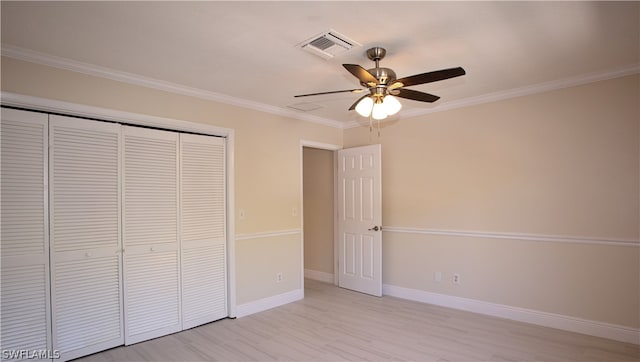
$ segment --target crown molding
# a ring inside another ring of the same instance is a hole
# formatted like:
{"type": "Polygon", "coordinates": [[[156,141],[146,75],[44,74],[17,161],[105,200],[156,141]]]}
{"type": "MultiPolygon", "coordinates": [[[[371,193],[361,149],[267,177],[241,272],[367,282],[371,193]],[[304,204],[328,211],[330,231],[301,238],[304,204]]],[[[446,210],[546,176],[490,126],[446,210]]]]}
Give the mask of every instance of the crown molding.
{"type": "MultiPolygon", "coordinates": [[[[530,95],[582,85],[636,74],[640,74],[640,64],[634,64],[602,72],[585,74],[577,76],[505,90],[486,94],[478,96],[465,98],[453,101],[443,102],[432,108],[426,109],[421,108],[408,110],[401,112],[400,120],[424,115],[476,105],[488,103],[530,95]]],[[[352,121],[344,124],[343,129],[359,127],[360,123],[352,121]]]]}
{"type": "MultiPolygon", "coordinates": [[[[249,109],[340,129],[356,128],[362,125],[358,121],[342,122],[309,114],[303,114],[283,108],[213,92],[125,72],[46,54],[14,46],[3,44],[1,48],[2,56],[94,76],[172,93],[218,102],[249,109]]],[[[640,73],[640,64],[632,64],[627,66],[602,72],[592,73],[491,93],[447,102],[443,102],[432,108],[404,110],[397,120],[401,120],[424,115],[471,106],[556,90],[640,73]]]]}
{"type": "Polygon", "coordinates": [[[339,121],[308,114],[303,114],[279,107],[204,90],[121,71],[42,53],[18,47],[3,44],[1,48],[2,56],[61,69],[72,71],[88,75],[117,81],[176,94],[218,102],[271,114],[297,119],[303,121],[341,129],[344,128],[344,123],[339,121]]]}

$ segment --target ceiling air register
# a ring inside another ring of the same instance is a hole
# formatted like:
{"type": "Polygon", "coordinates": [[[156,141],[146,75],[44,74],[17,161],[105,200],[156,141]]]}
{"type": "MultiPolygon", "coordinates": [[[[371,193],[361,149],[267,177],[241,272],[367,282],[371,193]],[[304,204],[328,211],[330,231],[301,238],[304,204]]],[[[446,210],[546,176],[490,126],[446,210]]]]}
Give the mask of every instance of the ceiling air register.
{"type": "Polygon", "coordinates": [[[360,44],[333,30],[328,31],[315,36],[299,44],[302,49],[306,51],[319,56],[325,59],[329,59],[346,52],[353,48],[355,46],[360,46],[360,44]]]}

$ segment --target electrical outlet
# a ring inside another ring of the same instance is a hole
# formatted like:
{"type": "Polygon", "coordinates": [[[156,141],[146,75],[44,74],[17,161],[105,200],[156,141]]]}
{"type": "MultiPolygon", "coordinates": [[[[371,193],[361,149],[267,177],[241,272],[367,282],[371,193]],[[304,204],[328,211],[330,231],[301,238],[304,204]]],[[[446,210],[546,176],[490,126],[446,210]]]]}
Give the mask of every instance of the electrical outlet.
{"type": "Polygon", "coordinates": [[[438,283],[440,283],[442,280],[442,272],[440,271],[436,271],[438,272],[434,272],[434,281],[438,283]]]}
{"type": "Polygon", "coordinates": [[[282,282],[283,278],[283,274],[281,272],[276,274],[276,282],[278,283],[282,282]]]}
{"type": "Polygon", "coordinates": [[[460,275],[456,273],[454,273],[452,278],[453,284],[457,284],[458,286],[460,283],[460,275]]]}

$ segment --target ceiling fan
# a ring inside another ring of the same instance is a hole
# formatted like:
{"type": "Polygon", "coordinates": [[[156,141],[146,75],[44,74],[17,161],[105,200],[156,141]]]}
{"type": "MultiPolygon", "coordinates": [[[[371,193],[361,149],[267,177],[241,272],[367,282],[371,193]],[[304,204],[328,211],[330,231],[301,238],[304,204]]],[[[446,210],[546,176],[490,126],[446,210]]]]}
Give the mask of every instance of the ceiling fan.
{"type": "Polygon", "coordinates": [[[398,79],[392,69],[379,66],[379,61],[385,57],[387,51],[381,47],[373,47],[366,52],[368,58],[375,62],[375,68],[367,69],[355,64],[342,64],[346,69],[359,80],[361,85],[368,89],[350,89],[298,95],[293,97],[303,97],[347,92],[358,93],[368,90],[370,92],[358,99],[349,109],[357,111],[360,115],[380,120],[396,113],[400,110],[401,104],[394,96],[412,100],[431,103],[437,101],[440,97],[435,95],[405,88],[406,87],[438,81],[465,75],[465,70],[461,67],[451,68],[428,72],[398,79]]]}

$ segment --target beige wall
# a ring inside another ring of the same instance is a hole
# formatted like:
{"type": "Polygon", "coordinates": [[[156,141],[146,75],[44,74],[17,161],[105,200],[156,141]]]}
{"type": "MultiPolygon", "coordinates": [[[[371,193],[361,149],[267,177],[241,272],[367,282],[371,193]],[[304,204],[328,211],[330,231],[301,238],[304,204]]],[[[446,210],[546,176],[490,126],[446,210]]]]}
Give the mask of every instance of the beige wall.
{"type": "MultiPolygon", "coordinates": [[[[439,229],[493,233],[522,233],[526,236],[548,235],[603,239],[639,239],[640,146],[639,77],[635,75],[576,87],[401,120],[382,129],[383,175],[383,225],[402,228],[439,229]]],[[[384,232],[383,283],[426,291],[469,298],[633,327],[640,327],[640,252],[638,246],[514,240],[391,232],[384,232]],[[461,273],[461,285],[453,285],[450,280],[452,273],[461,273]],[[443,272],[443,282],[434,282],[435,271],[443,272]]],[[[369,129],[355,128],[344,132],[345,148],[369,143],[369,129]]]]}
{"type": "Polygon", "coordinates": [[[292,242],[292,236],[250,238],[255,234],[301,228],[301,216],[292,216],[292,209],[301,207],[301,180],[300,139],[332,144],[342,144],[342,130],[206,100],[169,93],[2,57],[1,70],[2,91],[122,111],[194,122],[235,129],[235,210],[245,209],[245,218],[241,220],[236,214],[236,234],[249,237],[236,243],[237,304],[241,304],[272,296],[302,287],[301,237],[299,233],[292,242]],[[284,282],[276,283],[275,273],[284,272],[284,282]]]}
{"type": "Polygon", "coordinates": [[[238,304],[240,305],[261,299],[300,289],[301,285],[302,267],[300,261],[302,249],[300,233],[290,235],[262,237],[236,241],[237,267],[237,286],[238,304]],[[282,281],[276,283],[276,276],[279,272],[283,275],[282,281]]]}
{"type": "Polygon", "coordinates": [[[333,274],[334,270],[334,190],[334,180],[333,151],[304,147],[303,152],[303,189],[304,211],[304,268],[310,270],[333,274]]]}
{"type": "MultiPolygon", "coordinates": [[[[582,86],[422,116],[385,126],[382,131],[383,167],[383,225],[398,227],[567,236],[602,239],[639,237],[640,200],[639,79],[637,75],[582,86]]],[[[245,219],[235,218],[237,234],[244,236],[236,242],[237,303],[242,304],[302,288],[301,234],[265,237],[258,234],[301,228],[301,216],[292,216],[292,209],[301,207],[300,139],[339,145],[355,146],[369,143],[368,128],[340,130],[210,101],[140,87],[2,57],[2,91],[224,127],[235,129],[235,210],[245,209],[245,219]],[[282,272],[285,280],[276,284],[277,272],[282,272]]],[[[383,280],[389,284],[639,328],[640,252],[638,247],[420,234],[384,232],[383,280]],[[462,284],[453,286],[448,279],[454,271],[461,274],[462,284]],[[433,281],[433,272],[442,271],[444,279],[440,284],[433,281]]]]}

